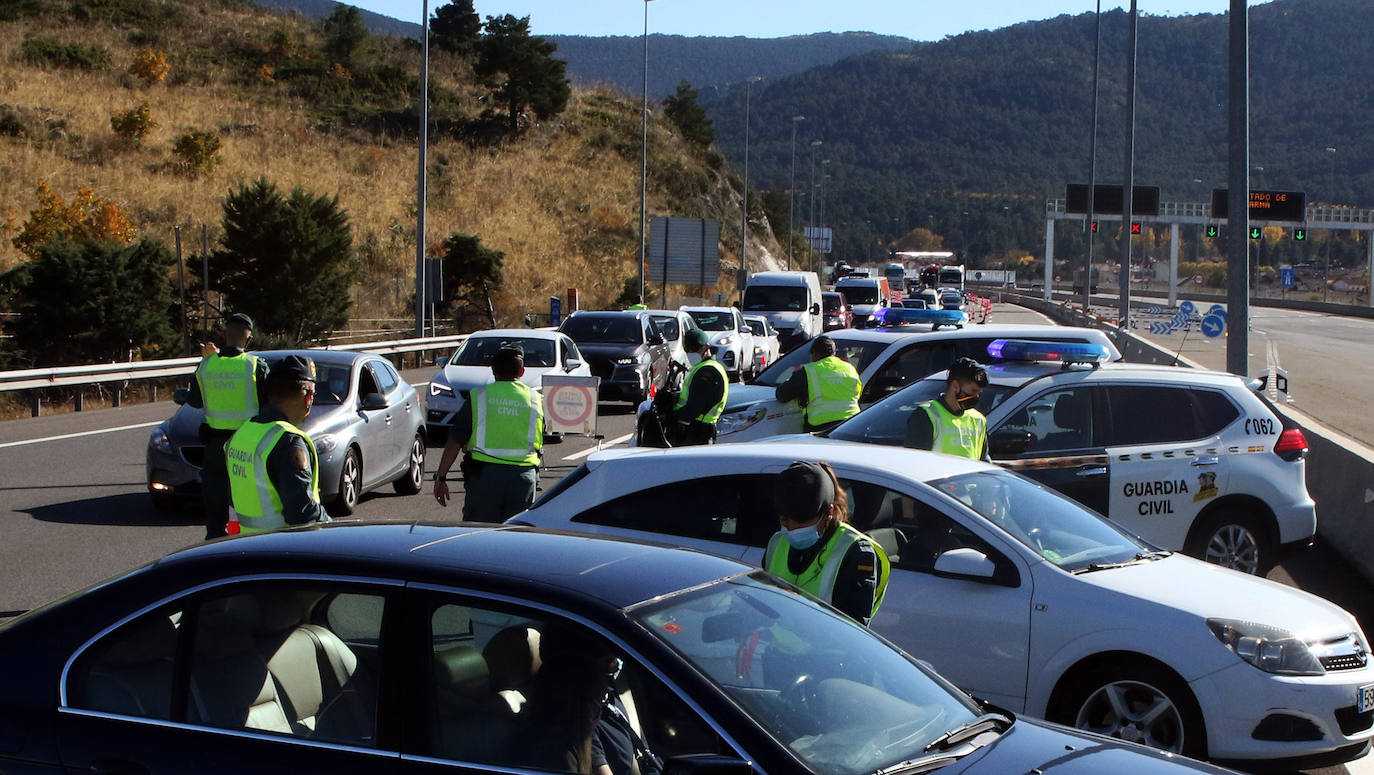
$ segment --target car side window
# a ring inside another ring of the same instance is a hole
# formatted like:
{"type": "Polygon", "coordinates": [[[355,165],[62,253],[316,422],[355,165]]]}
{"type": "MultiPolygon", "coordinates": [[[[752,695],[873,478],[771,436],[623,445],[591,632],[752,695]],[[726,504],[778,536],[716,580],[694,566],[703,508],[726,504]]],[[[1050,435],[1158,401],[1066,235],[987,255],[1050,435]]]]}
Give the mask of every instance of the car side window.
{"type": "Polygon", "coordinates": [[[1009,560],[980,537],[941,511],[915,498],[876,484],[843,478],[841,482],[849,503],[850,524],[868,536],[886,552],[893,567],[932,574],[937,557],[944,552],[961,548],[972,548],[984,554],[997,565],[999,574],[1016,573],[1009,560]]]}
{"type": "Polygon", "coordinates": [[[656,756],[728,753],[725,743],[682,700],[599,631],[552,614],[436,593],[428,606],[432,651],[429,707],[431,712],[430,757],[501,767],[563,772],[588,772],[600,753],[615,774],[649,769],[636,760],[634,737],[639,737],[656,756]]]}
{"type": "Polygon", "coordinates": [[[583,360],[575,343],[570,338],[562,337],[563,357],[563,365],[566,366],[569,359],[574,359],[583,360]]]}
{"type": "Polygon", "coordinates": [[[227,591],[212,592],[188,604],[158,610],[116,629],[80,656],[68,681],[72,707],[131,716],[365,747],[375,746],[381,626],[386,596],[369,588],[346,589],[319,582],[271,581],[237,585],[227,591]]]}
{"type": "Polygon", "coordinates": [[[771,479],[766,475],[732,475],[698,478],[665,484],[622,496],[589,509],[574,517],[573,522],[647,531],[683,537],[758,547],[764,546],[778,527],[771,496],[771,479]]]}
{"type": "Polygon", "coordinates": [[[953,363],[953,350],[948,340],[931,343],[916,343],[907,347],[893,357],[866,382],[863,401],[873,401],[906,385],[916,382],[932,373],[946,368],[953,363]]]}
{"type": "Polygon", "coordinates": [[[1231,400],[1222,392],[1210,390],[1194,389],[1193,394],[1198,408],[1200,436],[1208,436],[1216,434],[1240,417],[1240,411],[1231,400]]]}
{"type": "Polygon", "coordinates": [[[364,366],[359,373],[359,388],[358,393],[359,397],[365,396],[371,393],[380,393],[378,382],[370,367],[364,366]]]}
{"type": "Polygon", "coordinates": [[[1112,425],[1110,445],[1121,446],[1184,441],[1198,438],[1204,434],[1199,432],[1194,403],[1194,392],[1188,388],[1159,385],[1110,385],[1105,388],[1112,425]]]}
{"type": "Polygon", "coordinates": [[[381,393],[388,395],[396,388],[399,383],[399,377],[387,362],[383,361],[373,361],[369,365],[381,393]]]}
{"type": "Polygon", "coordinates": [[[1094,434],[1093,389],[1082,386],[1050,391],[1037,396],[1015,411],[999,426],[998,431],[1015,430],[1029,432],[1031,442],[1025,451],[1029,453],[1056,452],[1104,445],[1094,434]]]}

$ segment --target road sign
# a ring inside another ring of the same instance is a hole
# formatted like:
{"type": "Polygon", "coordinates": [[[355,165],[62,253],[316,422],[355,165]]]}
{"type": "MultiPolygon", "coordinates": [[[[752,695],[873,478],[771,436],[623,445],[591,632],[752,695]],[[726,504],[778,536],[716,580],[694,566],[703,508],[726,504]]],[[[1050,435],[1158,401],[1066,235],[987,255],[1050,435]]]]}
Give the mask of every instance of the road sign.
{"type": "MultiPolygon", "coordinates": [[[[1094,214],[1113,215],[1122,215],[1124,207],[1124,185],[1099,185],[1094,186],[1093,209],[1094,214]]],[[[1159,215],[1159,202],[1160,188],[1155,186],[1132,186],[1132,215],[1155,216],[1159,215]]],[[[1088,185],[1069,183],[1066,188],[1066,212],[1084,214],[1088,213],[1088,185]]]]}
{"type": "Polygon", "coordinates": [[[550,312],[550,325],[554,327],[559,327],[561,320],[561,315],[562,303],[560,298],[555,296],[549,296],[550,312]]]}
{"type": "Polygon", "coordinates": [[[597,433],[597,400],[600,378],[562,375],[545,375],[541,382],[541,392],[543,397],[546,433],[573,434],[592,436],[597,433]]]}
{"type": "Polygon", "coordinates": [[[651,219],[648,258],[645,280],[663,283],[712,286],[718,282],[720,225],[715,220],[657,216],[651,219]]]}
{"type": "Polygon", "coordinates": [[[1226,321],[1223,317],[1213,314],[1209,314],[1202,319],[1201,326],[1202,333],[1208,337],[1214,338],[1219,336],[1225,331],[1226,325],[1226,321]]]}
{"type": "Polygon", "coordinates": [[[1262,230],[1256,226],[1252,226],[1249,233],[1250,239],[1255,240],[1261,239],[1262,235],[1262,230]]]}
{"type": "Polygon", "coordinates": [[[1181,312],[1186,315],[1190,315],[1195,312],[1196,306],[1190,301],[1184,301],[1179,308],[1181,312]]]}
{"type": "Polygon", "coordinates": [[[1161,307],[1157,306],[1150,306],[1147,310],[1149,314],[1161,314],[1161,307]]]}
{"type": "MultiPolygon", "coordinates": [[[[1268,221],[1306,221],[1305,192],[1279,191],[1259,191],[1251,190],[1250,194],[1249,209],[1249,218],[1253,220],[1268,221]]],[[[1228,189],[1212,189],[1211,214],[1213,218],[1228,219],[1229,193],[1228,189]]]]}
{"type": "Polygon", "coordinates": [[[1206,236],[1209,238],[1216,238],[1219,234],[1219,227],[1215,225],[1209,224],[1206,229],[1206,236]]]}
{"type": "Polygon", "coordinates": [[[1292,266],[1286,266],[1281,268],[1281,283],[1284,288],[1291,288],[1295,287],[1295,272],[1292,266]]]}
{"type": "Polygon", "coordinates": [[[1131,233],[1134,235],[1138,235],[1142,234],[1141,224],[1137,222],[1131,222],[1131,233]]]}
{"type": "Polygon", "coordinates": [[[1209,308],[1208,313],[1210,315],[1214,315],[1219,316],[1226,320],[1227,316],[1226,308],[1219,304],[1214,304],[1209,308]]]}
{"type": "Polygon", "coordinates": [[[1164,335],[1170,334],[1172,330],[1169,325],[1170,324],[1159,322],[1153,322],[1149,324],[1149,330],[1151,334],[1164,335]]]}
{"type": "Polygon", "coordinates": [[[1296,227],[1293,231],[1293,239],[1296,241],[1306,241],[1306,229],[1302,227],[1296,227]]]}

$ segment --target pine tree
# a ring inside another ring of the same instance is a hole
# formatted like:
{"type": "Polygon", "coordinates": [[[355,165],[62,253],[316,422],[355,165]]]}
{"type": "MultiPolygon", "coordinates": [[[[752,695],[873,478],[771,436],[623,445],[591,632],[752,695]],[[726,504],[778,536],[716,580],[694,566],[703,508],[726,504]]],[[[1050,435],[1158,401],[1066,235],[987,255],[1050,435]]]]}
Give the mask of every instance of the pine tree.
{"type": "Polygon", "coordinates": [[[570,88],[565,75],[566,62],[552,58],[556,45],[529,33],[529,17],[518,18],[508,14],[498,17],[487,17],[486,32],[477,45],[478,58],[473,67],[475,75],[487,86],[493,88],[492,98],[507,110],[509,131],[513,133],[519,130],[519,118],[527,107],[540,119],[545,120],[563,111],[570,96],[570,88]]]}
{"type": "Polygon", "coordinates": [[[715,138],[711,123],[705,110],[697,103],[698,90],[692,88],[687,80],[682,80],[678,86],[674,95],[662,101],[665,108],[664,112],[680,130],[686,139],[703,147],[710,146],[715,138]]]}
{"type": "Polygon", "coordinates": [[[339,3],[331,14],[322,23],[325,40],[325,51],[332,61],[352,68],[354,57],[358,48],[369,36],[366,26],[362,23],[361,12],[355,7],[339,3]]]}
{"type": "Polygon", "coordinates": [[[464,54],[472,52],[480,38],[482,25],[479,15],[475,12],[472,0],[453,0],[449,4],[439,7],[430,23],[430,28],[432,43],[439,48],[453,53],[464,54]]]}
{"type": "Polygon", "coordinates": [[[502,261],[505,253],[482,245],[478,236],[455,232],[444,241],[445,252],[441,260],[444,284],[443,302],[438,313],[452,317],[459,330],[467,330],[473,320],[487,322],[490,295],[500,290],[503,284],[502,261]]]}
{"type": "Polygon", "coordinates": [[[284,336],[300,344],[312,342],[347,323],[351,299],[349,291],[354,272],[351,227],[347,212],[339,206],[338,197],[318,196],[298,187],[283,197],[273,183],[261,179],[230,192],[224,201],[220,247],[210,258],[211,286],[225,293],[228,308],[250,314],[262,334],[284,336]]]}

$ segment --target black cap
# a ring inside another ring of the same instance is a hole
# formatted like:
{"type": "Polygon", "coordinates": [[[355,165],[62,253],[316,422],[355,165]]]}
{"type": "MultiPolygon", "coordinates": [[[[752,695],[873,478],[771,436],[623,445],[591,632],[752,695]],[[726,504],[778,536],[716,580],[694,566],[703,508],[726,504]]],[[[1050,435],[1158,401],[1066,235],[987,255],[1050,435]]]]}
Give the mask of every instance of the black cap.
{"type": "Polygon", "coordinates": [[[696,351],[707,345],[709,341],[708,335],[702,330],[698,328],[691,328],[684,334],[683,338],[684,348],[690,351],[696,351]]]}
{"type": "Polygon", "coordinates": [[[832,480],[824,468],[816,462],[796,461],[774,479],[774,503],[778,516],[796,520],[809,520],[820,515],[821,511],[834,503],[835,495],[832,480]]]}
{"type": "Polygon", "coordinates": [[[985,368],[974,359],[966,357],[959,357],[949,369],[948,379],[968,379],[985,388],[988,383],[988,377],[985,368]]]}
{"type": "Polygon", "coordinates": [[[227,324],[237,324],[249,330],[254,329],[254,321],[249,315],[240,312],[231,314],[227,319],[227,324]]]}
{"type": "Polygon", "coordinates": [[[517,345],[503,346],[491,357],[490,365],[493,369],[504,370],[517,370],[524,367],[524,354],[523,349],[517,345]]]}
{"type": "Polygon", "coordinates": [[[280,380],[306,381],[317,382],[314,361],[301,355],[288,355],[272,366],[269,373],[269,380],[275,381],[280,380]]]}

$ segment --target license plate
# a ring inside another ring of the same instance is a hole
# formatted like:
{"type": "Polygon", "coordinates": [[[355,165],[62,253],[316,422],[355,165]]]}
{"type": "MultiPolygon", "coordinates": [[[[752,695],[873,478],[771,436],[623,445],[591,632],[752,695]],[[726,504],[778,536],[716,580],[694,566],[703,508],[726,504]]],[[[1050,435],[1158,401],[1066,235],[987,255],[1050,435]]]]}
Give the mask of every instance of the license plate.
{"type": "Polygon", "coordinates": [[[1358,713],[1363,713],[1374,709],[1374,684],[1361,687],[1357,690],[1357,699],[1356,704],[1358,713]]]}

